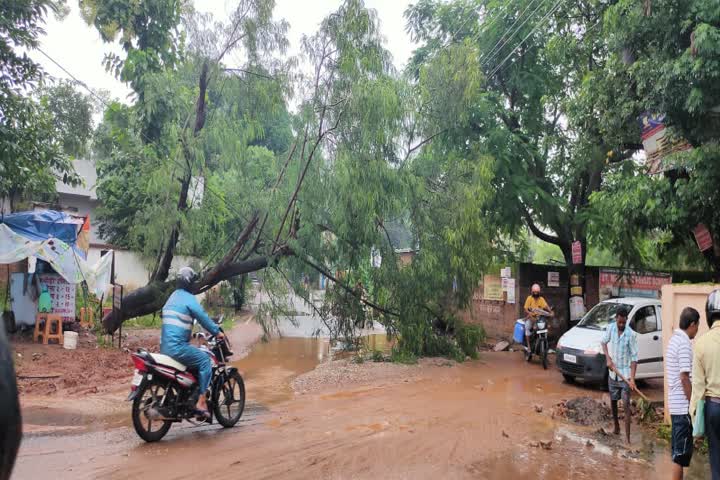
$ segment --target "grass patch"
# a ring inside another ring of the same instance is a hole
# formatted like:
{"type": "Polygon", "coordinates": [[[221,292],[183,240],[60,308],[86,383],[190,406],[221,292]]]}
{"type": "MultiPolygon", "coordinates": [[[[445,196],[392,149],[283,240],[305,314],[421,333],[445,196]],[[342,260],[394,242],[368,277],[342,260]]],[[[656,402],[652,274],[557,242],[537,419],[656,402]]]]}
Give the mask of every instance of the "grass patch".
{"type": "Polygon", "coordinates": [[[480,343],[484,341],[486,336],[483,328],[478,325],[474,325],[460,324],[456,329],[455,335],[458,346],[463,353],[473,359],[478,359],[478,347],[480,343]]]}
{"type": "Polygon", "coordinates": [[[384,354],[382,351],[378,350],[373,350],[371,353],[371,358],[373,362],[384,362],[385,360],[384,354]]]}
{"type": "Polygon", "coordinates": [[[127,320],[123,324],[123,328],[160,328],[162,324],[162,320],[160,315],[147,314],[143,316],[127,320]]]}
{"type": "Polygon", "coordinates": [[[418,361],[417,356],[412,353],[394,348],[393,348],[390,359],[392,362],[404,364],[409,365],[417,364],[418,361]]]}

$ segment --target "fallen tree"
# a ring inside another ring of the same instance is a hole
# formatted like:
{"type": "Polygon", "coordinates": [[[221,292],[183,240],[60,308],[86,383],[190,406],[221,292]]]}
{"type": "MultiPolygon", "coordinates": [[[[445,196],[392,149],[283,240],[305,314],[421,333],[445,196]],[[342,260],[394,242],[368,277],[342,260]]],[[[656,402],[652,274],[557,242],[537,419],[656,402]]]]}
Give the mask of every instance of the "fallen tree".
{"type": "MultiPolygon", "coordinates": [[[[263,214],[257,209],[248,217],[238,212],[233,221],[244,226],[219,261],[202,272],[201,279],[192,286],[193,293],[202,293],[223,281],[237,276],[264,269],[282,257],[293,255],[288,242],[296,237],[299,223],[297,201],[308,172],[325,146],[323,141],[338,128],[353,85],[340,71],[344,56],[356,53],[349,47],[367,45],[368,49],[379,48],[378,37],[367,36],[364,30],[343,25],[364,16],[368,22],[369,14],[359,2],[350,2],[336,15],[326,20],[317,35],[306,43],[306,55],[312,60],[314,76],[308,81],[310,96],[304,103],[300,116],[303,123],[271,190],[276,193],[282,189],[290,163],[296,159],[297,179],[281,215],[272,218],[269,207],[263,214]]],[[[103,326],[108,333],[114,332],[124,320],[158,311],[174,289],[174,280],[168,278],[193,202],[191,191],[193,179],[208,171],[208,159],[197,154],[204,149],[203,136],[208,118],[208,96],[213,74],[219,78],[220,86],[215,94],[221,94],[225,83],[243,81],[236,76],[239,69],[223,69],[219,67],[225,55],[244,39],[254,34],[253,42],[264,36],[258,30],[258,22],[269,32],[274,28],[265,4],[272,6],[272,2],[256,2],[248,0],[239,3],[223,47],[215,59],[205,58],[195,62],[200,68],[194,111],[187,117],[179,134],[179,148],[176,155],[183,161],[174,161],[172,179],[178,165],[183,171],[177,178],[180,184],[173,214],[175,219],[156,253],[156,263],[148,284],[124,296],[118,315],[110,313],[103,318],[103,326]],[[255,22],[247,21],[254,16],[255,22]]],[[[219,199],[225,207],[232,209],[220,193],[205,184],[206,192],[219,199]]],[[[308,265],[320,271],[329,272],[302,255],[308,265]]],[[[360,77],[373,74],[361,67],[354,73],[360,77]]],[[[141,137],[144,146],[153,144],[145,137],[141,137]]],[[[383,69],[384,64],[373,67],[383,69]]]]}
{"type": "MultiPolygon", "coordinates": [[[[105,207],[102,227],[111,240],[139,247],[156,262],[150,283],[124,297],[119,316],[105,316],[104,328],[111,333],[127,318],[158,311],[172,291],[171,265],[179,254],[202,258],[201,278],[191,289],[199,294],[234,276],[259,271],[270,300],[260,305],[256,318],[269,331],[279,318],[293,316],[283,305],[288,286],[309,300],[307,291],[297,279],[322,274],[334,284],[325,304],[315,312],[325,321],[332,335],[350,337],[370,321],[380,321],[391,335],[399,334],[398,350],[406,359],[415,355],[447,355],[460,360],[473,355],[482,333],[478,327],[466,327],[452,314],[468,303],[486,266],[512,248],[494,234],[498,229],[482,211],[491,199],[491,158],[455,139],[454,121],[427,108],[437,95],[434,79],[444,78],[442,86],[460,94],[459,102],[474,101],[481,93],[475,81],[453,73],[448,62],[465,62],[466,52],[452,49],[438,62],[422,67],[426,74],[417,82],[397,74],[382,43],[377,16],[359,0],[346,0],[336,12],[325,18],[316,34],[303,40],[303,72],[269,61],[261,66],[258,55],[248,54],[254,62],[237,69],[209,59],[222,59],[226,46],[211,55],[193,50],[193,28],[188,28],[192,55],[171,72],[159,71],[139,83],[147,88],[144,99],[166,101],[147,114],[140,103],[129,110],[121,105],[106,113],[108,136],[105,162],[101,165],[98,191],[105,207]],[[128,129],[164,112],[165,124],[136,130],[160,132],[160,142],[128,136],[128,129]],[[303,96],[296,114],[285,114],[285,99],[293,92],[303,96]],[[415,253],[411,264],[403,264],[396,248],[415,253]],[[199,176],[205,189],[200,203],[196,200],[199,176]],[[189,117],[180,106],[195,105],[189,117]]],[[[268,37],[252,25],[247,50],[252,53],[268,37]]],[[[224,45],[238,44],[235,39],[246,34],[241,22],[220,30],[232,33],[224,45]]],[[[239,5],[267,5],[273,2],[245,0],[239,5]]]]}

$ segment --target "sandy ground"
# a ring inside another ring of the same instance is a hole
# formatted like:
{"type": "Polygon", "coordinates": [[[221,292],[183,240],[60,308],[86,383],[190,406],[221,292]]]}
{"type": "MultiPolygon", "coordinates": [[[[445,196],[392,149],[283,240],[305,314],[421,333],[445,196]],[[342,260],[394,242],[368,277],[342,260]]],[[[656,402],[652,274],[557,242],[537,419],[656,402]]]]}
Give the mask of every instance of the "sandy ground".
{"type": "MultiPolygon", "coordinates": [[[[89,432],[31,435],[23,441],[14,479],[45,478],[137,478],[151,473],[157,479],[218,478],[422,479],[427,478],[462,479],[601,479],[612,478],[661,479],[669,477],[669,455],[666,445],[656,443],[634,424],[631,452],[615,436],[598,433],[598,426],[584,427],[554,416],[554,406],[579,395],[602,401],[603,393],[588,387],[564,384],[558,371],[524,363],[520,352],[485,353],[480,360],[457,365],[443,360],[425,360],[414,366],[333,362],[313,371],[311,364],[327,353],[322,344],[311,345],[310,339],[285,339],[258,345],[248,357],[237,363],[247,377],[248,409],[236,428],[174,426],[164,441],[145,445],[128,426],[108,427],[89,432]],[[301,394],[273,394],[280,386],[292,384],[301,394]],[[288,347],[295,353],[274,364],[268,360],[288,347]]],[[[701,458],[689,479],[708,478],[701,458]]]]}

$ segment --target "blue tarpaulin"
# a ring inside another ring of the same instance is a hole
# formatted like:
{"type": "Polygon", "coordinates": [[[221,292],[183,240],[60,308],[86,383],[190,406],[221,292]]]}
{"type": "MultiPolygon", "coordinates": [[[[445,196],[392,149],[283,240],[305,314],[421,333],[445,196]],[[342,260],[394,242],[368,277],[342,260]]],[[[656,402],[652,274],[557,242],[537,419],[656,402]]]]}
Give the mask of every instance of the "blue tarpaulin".
{"type": "Polygon", "coordinates": [[[66,213],[50,210],[44,210],[42,211],[35,211],[21,212],[0,216],[0,222],[5,224],[16,233],[32,240],[39,241],[43,241],[50,238],[56,238],[76,248],[77,239],[78,221],[66,213]]]}

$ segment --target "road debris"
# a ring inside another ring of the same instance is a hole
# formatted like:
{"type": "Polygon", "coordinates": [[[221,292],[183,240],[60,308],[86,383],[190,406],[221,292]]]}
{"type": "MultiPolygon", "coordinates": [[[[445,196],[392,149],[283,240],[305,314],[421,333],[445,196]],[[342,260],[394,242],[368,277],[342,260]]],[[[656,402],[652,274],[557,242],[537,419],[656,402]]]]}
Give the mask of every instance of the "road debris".
{"type": "Polygon", "coordinates": [[[494,346],[493,350],[496,352],[504,351],[508,349],[510,344],[509,342],[505,341],[500,341],[494,346]]]}
{"type": "Polygon", "coordinates": [[[589,397],[579,397],[573,399],[561,402],[553,408],[553,419],[555,416],[566,418],[571,421],[578,424],[587,426],[592,425],[602,424],[610,419],[610,410],[601,402],[589,397]]]}

